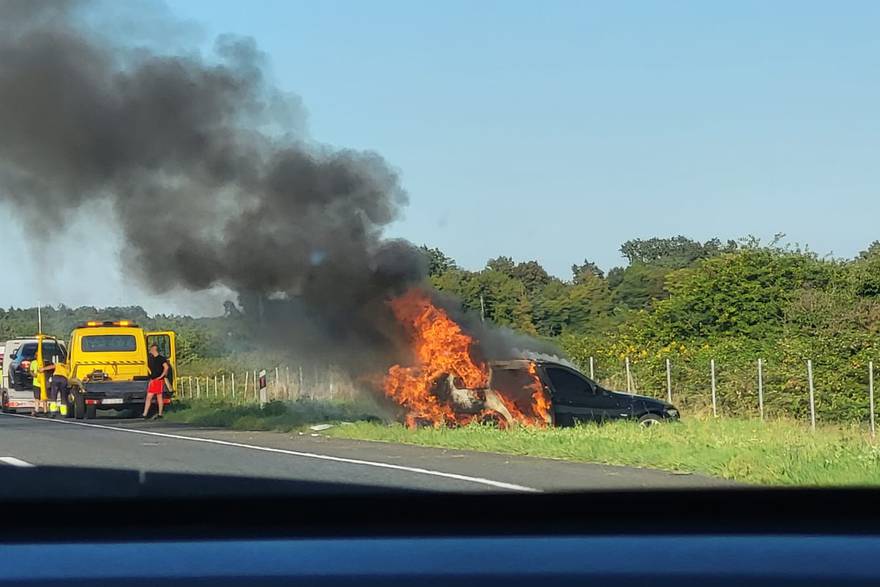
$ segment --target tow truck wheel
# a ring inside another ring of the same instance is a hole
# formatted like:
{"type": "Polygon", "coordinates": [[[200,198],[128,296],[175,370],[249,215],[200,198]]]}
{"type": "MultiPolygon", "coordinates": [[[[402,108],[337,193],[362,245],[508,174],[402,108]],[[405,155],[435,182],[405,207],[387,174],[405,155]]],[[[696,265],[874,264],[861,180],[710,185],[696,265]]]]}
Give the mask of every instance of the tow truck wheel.
{"type": "Polygon", "coordinates": [[[74,399],[74,408],[73,410],[75,419],[83,419],[85,415],[86,409],[85,399],[83,395],[77,391],[73,391],[74,399]]]}
{"type": "Polygon", "coordinates": [[[96,406],[92,404],[93,405],[85,405],[85,419],[95,419],[97,413],[96,406]]]}

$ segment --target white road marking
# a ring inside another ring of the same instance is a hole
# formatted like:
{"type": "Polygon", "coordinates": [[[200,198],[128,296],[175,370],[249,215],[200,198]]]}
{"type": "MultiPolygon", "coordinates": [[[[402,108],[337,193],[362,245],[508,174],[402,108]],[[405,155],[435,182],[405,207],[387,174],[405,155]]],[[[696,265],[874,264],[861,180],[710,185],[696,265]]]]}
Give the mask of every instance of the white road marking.
{"type": "Polygon", "coordinates": [[[4,457],[0,457],[0,462],[13,466],[27,468],[35,467],[36,465],[14,457],[10,456],[6,456],[4,457]]]}
{"type": "Polygon", "coordinates": [[[121,432],[226,446],[321,460],[367,466],[408,472],[463,481],[512,491],[529,492],[541,492],[540,489],[478,477],[457,474],[416,467],[412,467],[381,462],[347,458],[321,454],[288,450],[199,437],[195,437],[135,429],[81,422],[62,419],[46,419],[17,414],[0,414],[4,416],[25,418],[60,424],[65,424],[103,429],[121,432]]]}

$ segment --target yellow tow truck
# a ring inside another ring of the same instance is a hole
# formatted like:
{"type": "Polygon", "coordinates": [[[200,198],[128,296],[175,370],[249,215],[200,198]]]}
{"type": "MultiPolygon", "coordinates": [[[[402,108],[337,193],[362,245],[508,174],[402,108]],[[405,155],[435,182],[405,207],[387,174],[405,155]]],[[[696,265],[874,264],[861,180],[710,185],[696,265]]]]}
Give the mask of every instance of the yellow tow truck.
{"type": "Polygon", "coordinates": [[[90,321],[80,325],[72,331],[67,349],[66,365],[69,376],[69,391],[65,399],[66,416],[79,419],[96,417],[97,410],[143,410],[149,374],[147,359],[149,346],[156,344],[161,354],[167,358],[171,368],[168,379],[172,389],[163,396],[163,403],[169,404],[176,387],[176,334],[171,331],[148,332],[131,321],[90,321]]]}

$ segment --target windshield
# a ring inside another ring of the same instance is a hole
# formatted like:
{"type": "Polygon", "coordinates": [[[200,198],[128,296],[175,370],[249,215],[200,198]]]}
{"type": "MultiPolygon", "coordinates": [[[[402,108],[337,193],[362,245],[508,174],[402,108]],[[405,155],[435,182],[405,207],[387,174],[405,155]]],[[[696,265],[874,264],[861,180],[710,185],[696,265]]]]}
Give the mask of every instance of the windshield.
{"type": "Polygon", "coordinates": [[[880,370],[880,244],[877,226],[877,9],[842,10],[831,4],[732,3],[454,2],[260,2],[191,0],[0,2],[0,206],[6,249],[0,282],[0,341],[56,339],[47,343],[39,377],[19,363],[34,360],[35,344],[27,341],[0,370],[0,454],[37,465],[280,479],[387,490],[551,492],[659,488],[876,485],[880,482],[875,393],[880,370]],[[50,451],[33,440],[51,426],[50,451]]]}
{"type": "Polygon", "coordinates": [[[81,338],[81,346],[83,352],[131,352],[137,350],[137,345],[136,338],[132,335],[88,335],[81,338]]]}

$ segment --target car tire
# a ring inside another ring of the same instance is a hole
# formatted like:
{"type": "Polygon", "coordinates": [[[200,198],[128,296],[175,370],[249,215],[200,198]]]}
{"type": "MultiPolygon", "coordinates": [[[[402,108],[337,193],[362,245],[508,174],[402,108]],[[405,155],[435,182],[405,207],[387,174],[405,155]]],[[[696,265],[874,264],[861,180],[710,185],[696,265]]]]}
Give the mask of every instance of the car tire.
{"type": "Polygon", "coordinates": [[[656,425],[663,423],[663,418],[657,414],[649,413],[639,418],[638,422],[640,426],[647,428],[656,425]]]}
{"type": "Polygon", "coordinates": [[[74,418],[80,420],[84,418],[86,411],[85,397],[82,394],[75,390],[73,393],[74,395],[74,418]]]}
{"type": "Polygon", "coordinates": [[[85,405],[85,419],[95,419],[97,416],[97,409],[95,405],[85,405]]]}

